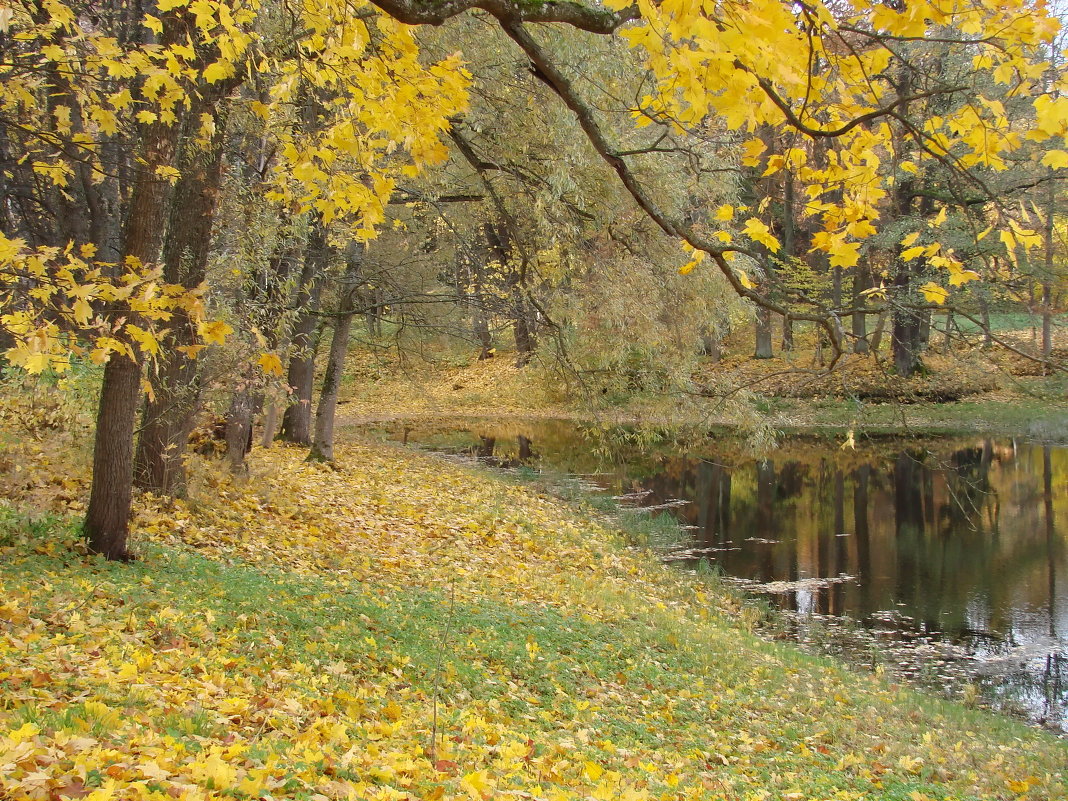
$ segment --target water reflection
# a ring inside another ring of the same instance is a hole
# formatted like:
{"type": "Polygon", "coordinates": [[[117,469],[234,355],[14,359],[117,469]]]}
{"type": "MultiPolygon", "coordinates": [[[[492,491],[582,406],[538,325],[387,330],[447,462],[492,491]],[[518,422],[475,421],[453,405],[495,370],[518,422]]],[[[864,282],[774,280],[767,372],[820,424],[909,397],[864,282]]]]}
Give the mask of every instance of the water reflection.
{"type": "Polygon", "coordinates": [[[647,492],[643,503],[652,507],[682,498],[691,503],[671,510],[692,532],[680,562],[709,558],[728,575],[754,582],[799,582],[798,589],[770,596],[795,617],[797,638],[846,641],[896,662],[902,673],[940,687],[978,686],[987,699],[1052,726],[1068,729],[1068,581],[1059,580],[1068,570],[1068,449],[1001,440],[888,442],[845,451],[833,443],[798,440],[760,459],[745,455],[740,446],[703,440],[682,448],[624,447],[595,454],[576,426],[543,424],[518,432],[490,425],[463,431],[412,432],[410,439],[463,450],[491,464],[507,467],[536,462],[571,472],[589,474],[614,494],[647,492]],[[831,621],[845,617],[862,623],[860,632],[838,632],[831,621]],[[802,580],[844,576],[854,579],[819,586],[802,580]]]}

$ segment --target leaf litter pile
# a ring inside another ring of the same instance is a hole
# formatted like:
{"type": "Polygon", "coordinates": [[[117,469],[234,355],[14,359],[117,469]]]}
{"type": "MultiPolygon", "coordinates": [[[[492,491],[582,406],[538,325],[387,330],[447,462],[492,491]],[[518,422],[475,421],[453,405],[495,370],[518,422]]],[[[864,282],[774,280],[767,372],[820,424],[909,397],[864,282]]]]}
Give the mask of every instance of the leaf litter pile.
{"type": "Polygon", "coordinates": [[[64,518],[31,519],[9,502],[0,513],[0,799],[470,799],[565,799],[785,801],[1065,798],[1066,743],[1014,722],[914,694],[874,676],[859,675],[747,633],[731,595],[634,554],[592,513],[473,469],[398,450],[354,444],[341,449],[337,467],[308,464],[295,448],[258,451],[249,480],[239,483],[205,469],[189,503],[141,497],[135,529],[138,562],[116,566],[82,554],[64,518]]]}

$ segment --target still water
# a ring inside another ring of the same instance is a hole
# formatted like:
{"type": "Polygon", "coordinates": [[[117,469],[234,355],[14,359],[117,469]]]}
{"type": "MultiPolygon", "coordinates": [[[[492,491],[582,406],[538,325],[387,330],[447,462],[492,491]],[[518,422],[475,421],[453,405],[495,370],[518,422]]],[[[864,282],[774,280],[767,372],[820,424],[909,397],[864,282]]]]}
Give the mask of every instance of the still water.
{"type": "Polygon", "coordinates": [[[636,505],[661,508],[687,526],[688,538],[661,550],[661,558],[689,569],[708,563],[787,613],[777,633],[858,663],[876,666],[916,683],[1022,716],[1053,729],[1068,733],[1068,448],[1006,439],[880,439],[844,449],[840,440],[805,438],[785,440],[774,451],[754,455],[742,441],[712,435],[666,443],[636,429],[588,427],[560,421],[521,423],[467,422],[453,425],[397,426],[380,429],[390,438],[431,449],[470,455],[497,466],[527,465],[575,474],[636,505]]]}

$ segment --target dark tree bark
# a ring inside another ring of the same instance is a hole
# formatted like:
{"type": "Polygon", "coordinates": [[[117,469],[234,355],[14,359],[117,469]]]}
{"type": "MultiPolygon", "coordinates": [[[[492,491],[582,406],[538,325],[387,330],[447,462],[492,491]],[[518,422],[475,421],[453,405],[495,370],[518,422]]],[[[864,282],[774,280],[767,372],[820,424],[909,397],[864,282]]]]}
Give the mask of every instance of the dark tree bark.
{"type": "Polygon", "coordinates": [[[473,338],[479,348],[478,361],[485,360],[493,357],[492,337],[484,297],[484,266],[479,258],[473,257],[469,252],[457,256],[457,293],[464,301],[471,314],[471,329],[473,338]]]}
{"type": "Polygon", "coordinates": [[[930,309],[924,309],[919,312],[920,324],[918,335],[918,350],[922,352],[929,348],[932,325],[932,313],[930,309]]]}
{"type": "Polygon", "coordinates": [[[346,270],[339,288],[339,308],[335,320],[334,329],[315,421],[315,432],[309,456],[310,461],[334,461],[334,424],[341,380],[348,351],[351,329],[355,311],[353,299],[360,274],[363,255],[362,251],[363,245],[352,243],[347,254],[346,270]]]}
{"type": "MultiPolygon", "coordinates": [[[[867,315],[863,312],[858,311],[853,313],[851,317],[853,340],[853,353],[863,354],[869,352],[869,344],[867,330],[867,315]]],[[[861,308],[864,304],[863,292],[870,288],[871,284],[870,268],[866,265],[858,265],[854,268],[852,300],[854,308],[861,308]]]]}
{"type": "MultiPolygon", "coordinates": [[[[205,147],[196,141],[202,114],[221,107],[230,87],[217,84],[211,91],[205,88],[199,102],[186,114],[178,154],[179,176],[172,195],[162,250],[164,279],[192,290],[205,281],[215,210],[223,174],[224,116],[216,114],[214,137],[205,147]]],[[[168,347],[158,362],[158,372],[153,381],[154,393],[146,402],[135,462],[135,483],[141,488],[165,495],[180,496],[185,494],[186,478],[184,463],[187,441],[193,426],[200,399],[200,379],[197,361],[186,356],[177,348],[196,344],[198,336],[195,324],[183,310],[176,310],[172,324],[172,336],[168,347]]]]}
{"type": "Polygon", "coordinates": [[[517,354],[516,367],[523,367],[528,364],[535,350],[536,344],[533,319],[529,303],[521,286],[516,286],[513,291],[513,329],[517,354]]]}
{"type": "MultiPolygon", "coordinates": [[[[112,560],[127,560],[131,558],[127,543],[132,494],[134,421],[136,416],[141,382],[141,362],[114,352],[105,368],[98,409],[93,460],[93,480],[84,528],[90,550],[112,560]]],[[[133,190],[124,233],[124,255],[146,263],[154,261],[159,253],[161,228],[159,222],[165,210],[170,185],[154,174],[154,166],[170,164],[177,139],[177,126],[154,125],[146,132],[142,166],[133,190]]]]}
{"type": "Polygon", "coordinates": [[[320,215],[315,214],[311,223],[300,282],[297,306],[301,311],[291,339],[292,350],[287,375],[287,380],[292,392],[291,402],[284,412],[279,438],[287,442],[309,446],[312,439],[312,410],[311,405],[315,372],[313,336],[317,323],[316,311],[322,290],[324,276],[329,256],[326,230],[320,215]]]}
{"type": "Polygon", "coordinates": [[[905,379],[912,376],[921,368],[920,351],[921,318],[912,299],[912,268],[909,263],[899,260],[893,286],[893,306],[891,342],[895,369],[898,375],[905,379]]]}
{"type": "Polygon", "coordinates": [[[90,550],[111,560],[128,561],[131,557],[127,544],[128,528],[132,498],[132,457],[134,424],[140,391],[142,369],[139,361],[114,352],[105,367],[98,409],[93,458],[93,475],[89,503],[84,528],[90,550]]]}

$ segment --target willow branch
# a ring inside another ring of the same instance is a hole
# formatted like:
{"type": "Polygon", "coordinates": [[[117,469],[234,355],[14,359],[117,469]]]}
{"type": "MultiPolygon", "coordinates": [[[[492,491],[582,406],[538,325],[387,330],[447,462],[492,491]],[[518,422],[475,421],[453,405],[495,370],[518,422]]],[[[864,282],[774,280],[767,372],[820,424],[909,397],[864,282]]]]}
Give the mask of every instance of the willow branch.
{"type": "Polygon", "coordinates": [[[834,350],[832,366],[841,355],[842,326],[836,316],[830,313],[820,314],[797,313],[744,285],[741,278],[728,263],[726,253],[737,252],[737,248],[723,248],[702,237],[681,222],[674,220],[655,203],[636,178],[623,158],[612,147],[595,119],[592,108],[583,100],[574,86],[520,22],[498,18],[503,30],[524,52],[565,105],[571,110],[590,143],[605,162],[613,169],[620,181],[642,210],[669,236],[683,240],[691,247],[710,256],[736,293],[759,306],[784,316],[788,315],[797,320],[813,322],[825,330],[834,350]]]}

